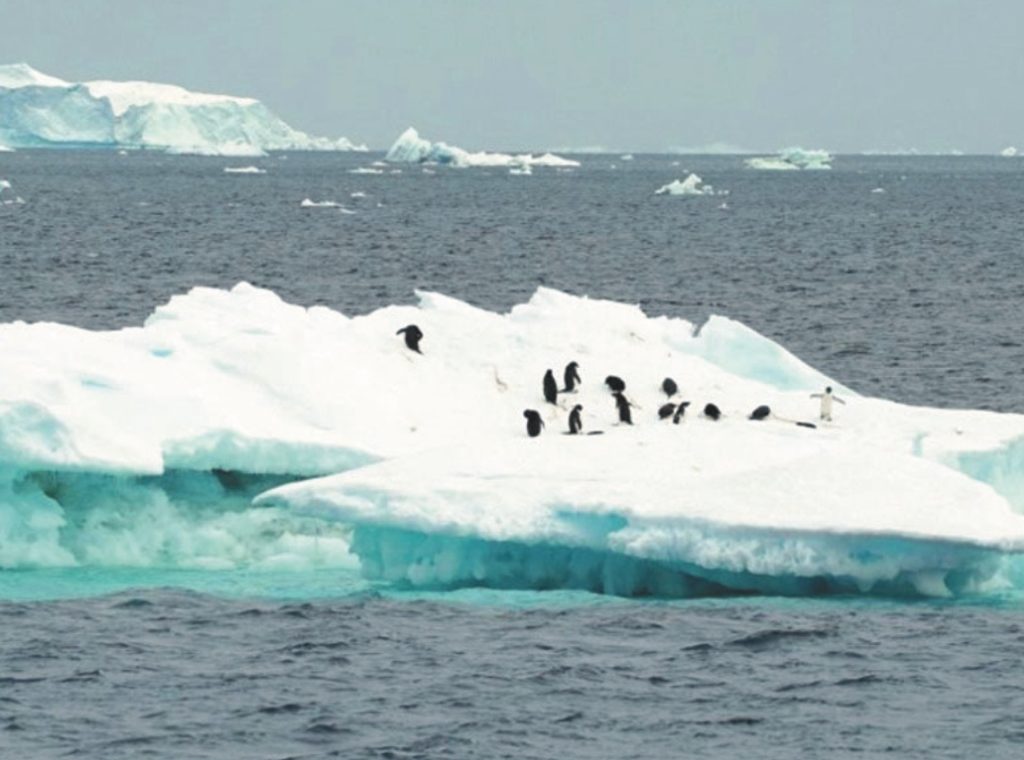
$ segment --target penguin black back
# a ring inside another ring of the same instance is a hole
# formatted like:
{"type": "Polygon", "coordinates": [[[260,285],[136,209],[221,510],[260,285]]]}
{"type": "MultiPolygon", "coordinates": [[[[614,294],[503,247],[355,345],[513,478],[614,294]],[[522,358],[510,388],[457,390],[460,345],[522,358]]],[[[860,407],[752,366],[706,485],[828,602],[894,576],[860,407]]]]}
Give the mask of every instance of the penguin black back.
{"type": "Polygon", "coordinates": [[[658,410],[658,416],[660,420],[663,420],[673,416],[677,407],[675,403],[669,403],[662,405],[658,410]]]}
{"type": "Polygon", "coordinates": [[[762,421],[768,417],[771,413],[770,407],[766,405],[760,405],[752,411],[749,417],[750,420],[758,421],[762,421]]]}
{"type": "Polygon", "coordinates": [[[555,404],[557,403],[557,395],[558,391],[557,386],[552,370],[548,369],[545,374],[543,380],[543,394],[545,399],[548,403],[555,404]]]}
{"type": "Polygon", "coordinates": [[[661,388],[668,398],[670,398],[678,392],[678,387],[676,383],[672,378],[666,377],[663,381],[661,388]]]}
{"type": "Polygon", "coordinates": [[[413,324],[396,331],[396,334],[404,334],[405,343],[408,348],[422,354],[419,347],[419,342],[423,337],[423,333],[417,325],[413,324]]]}
{"type": "Polygon", "coordinates": [[[582,429],[581,412],[583,408],[582,405],[577,404],[572,409],[569,416],[569,433],[573,435],[581,433],[582,429]]]}
{"type": "Polygon", "coordinates": [[[719,420],[722,411],[713,403],[707,403],[703,410],[704,415],[710,419],[715,421],[719,420]]]}
{"type": "Polygon", "coordinates": [[[616,391],[613,395],[615,399],[619,417],[619,422],[632,425],[631,412],[631,405],[621,391],[616,391]]]}
{"type": "Polygon", "coordinates": [[[690,404],[689,400],[688,401],[680,402],[677,406],[673,419],[673,424],[679,424],[679,423],[685,414],[686,409],[690,404]]]}
{"type": "Polygon", "coordinates": [[[526,409],[523,414],[527,421],[527,432],[530,438],[539,436],[541,431],[544,427],[544,423],[538,411],[530,409],[526,409]]]}
{"type": "Polygon", "coordinates": [[[579,364],[573,360],[564,368],[564,385],[563,392],[571,392],[575,390],[576,385],[581,384],[581,380],[578,371],[579,364]]]}
{"type": "Polygon", "coordinates": [[[608,375],[604,381],[606,386],[614,393],[620,393],[624,391],[626,386],[625,382],[620,378],[613,375],[608,375]]]}

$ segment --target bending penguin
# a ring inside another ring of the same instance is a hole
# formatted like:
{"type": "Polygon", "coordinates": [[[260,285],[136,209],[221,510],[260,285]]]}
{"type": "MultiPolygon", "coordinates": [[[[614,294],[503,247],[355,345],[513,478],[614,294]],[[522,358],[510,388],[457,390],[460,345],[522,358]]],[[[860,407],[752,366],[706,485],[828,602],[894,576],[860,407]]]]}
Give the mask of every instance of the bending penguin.
{"type": "Polygon", "coordinates": [[[675,413],[673,417],[673,424],[679,424],[681,420],[685,414],[686,408],[692,403],[688,401],[684,401],[679,403],[676,409],[675,413]]]}
{"type": "Polygon", "coordinates": [[[608,375],[603,383],[614,393],[620,393],[624,391],[626,386],[624,381],[620,378],[613,375],[608,375]]]}
{"type": "Polygon", "coordinates": [[[551,404],[556,404],[558,391],[556,382],[552,370],[548,369],[545,374],[543,380],[543,394],[546,401],[551,404]]]}
{"type": "Polygon", "coordinates": [[[675,403],[668,402],[670,403],[663,404],[658,410],[658,414],[659,420],[663,420],[673,416],[676,410],[677,406],[675,403]]]}
{"type": "Polygon", "coordinates": [[[671,377],[666,377],[663,381],[661,388],[668,398],[670,398],[678,392],[678,387],[675,381],[671,377]]]}
{"type": "Polygon", "coordinates": [[[569,415],[569,434],[574,435],[580,434],[582,431],[582,426],[581,413],[583,406],[578,404],[574,406],[569,415]]]}
{"type": "Polygon", "coordinates": [[[614,396],[619,417],[619,422],[632,425],[631,413],[630,409],[632,405],[621,391],[617,391],[612,395],[614,396]]]}
{"type": "Polygon", "coordinates": [[[721,416],[721,410],[713,403],[709,403],[704,406],[703,412],[706,417],[716,422],[721,416]]]}
{"type": "Polygon", "coordinates": [[[827,386],[823,393],[811,394],[811,398],[820,398],[820,419],[826,421],[832,421],[832,416],[833,400],[845,406],[845,401],[838,397],[833,395],[832,386],[827,386]]]}
{"type": "Polygon", "coordinates": [[[423,337],[423,333],[417,325],[412,324],[397,331],[395,335],[404,334],[405,345],[410,349],[418,353],[422,354],[419,347],[419,342],[423,337]]]}
{"type": "Polygon", "coordinates": [[[575,392],[576,385],[581,384],[581,379],[578,372],[579,364],[573,360],[564,368],[564,387],[562,392],[575,392]]]}
{"type": "Polygon", "coordinates": [[[527,421],[527,432],[530,438],[539,436],[544,427],[544,423],[539,412],[531,409],[526,409],[523,414],[527,421]]]}
{"type": "Polygon", "coordinates": [[[771,415],[770,407],[766,405],[760,405],[753,410],[749,416],[749,419],[755,421],[763,421],[771,415]]]}

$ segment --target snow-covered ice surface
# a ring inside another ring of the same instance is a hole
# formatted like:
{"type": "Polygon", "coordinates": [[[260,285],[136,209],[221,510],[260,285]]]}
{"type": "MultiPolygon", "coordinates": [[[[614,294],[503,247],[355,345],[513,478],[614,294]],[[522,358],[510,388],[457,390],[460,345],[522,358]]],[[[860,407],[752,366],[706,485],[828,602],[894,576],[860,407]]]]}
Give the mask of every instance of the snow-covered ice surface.
{"type": "Polygon", "coordinates": [[[727,191],[715,191],[713,187],[709,184],[704,183],[701,177],[694,173],[691,173],[683,180],[676,179],[655,191],[656,195],[664,195],[683,196],[727,194],[727,191]]]}
{"type": "Polygon", "coordinates": [[[49,323],[0,325],[0,567],[153,563],[171,553],[185,566],[297,565],[310,560],[324,525],[336,527],[318,562],[345,563],[348,532],[365,574],[413,586],[568,587],[623,594],[879,592],[945,595],[982,589],[998,582],[1003,554],[1024,547],[1024,416],[918,408],[857,396],[750,329],[725,317],[713,317],[698,330],[685,320],[647,317],[638,307],[540,289],[529,302],[499,315],[435,293],[421,292],[419,306],[391,306],[360,317],[287,304],[270,292],[243,283],[228,291],[199,287],[157,309],[143,327],[100,333],[49,323]],[[555,407],[542,402],[541,375],[578,360],[584,385],[555,407]],[[663,377],[674,376],[691,407],[680,426],[656,420],[663,377]],[[625,377],[634,409],[634,427],[614,425],[614,406],[599,380],[610,373],[625,377]],[[831,382],[845,401],[834,421],[812,430],[793,424],[817,416],[811,394],[831,382]],[[186,531],[184,515],[200,510],[216,494],[229,493],[239,508],[186,531]],[[321,528],[303,536],[282,530],[271,543],[254,541],[288,512],[321,528]],[[585,430],[603,430],[600,436],[564,437],[566,406],[583,404],[585,430]],[[539,439],[526,438],[521,414],[524,408],[540,409],[548,427],[539,439]],[[422,356],[408,351],[394,331],[413,322],[423,329],[422,356]],[[95,530],[71,531],[67,509],[84,505],[95,530]],[[769,404],[775,416],[762,423],[745,418],[756,405],[769,404]],[[717,424],[698,413],[709,400],[726,414],[717,424]]]}
{"type": "Polygon", "coordinates": [[[428,163],[445,164],[458,167],[507,167],[521,170],[532,166],[543,167],[580,167],[580,162],[548,153],[539,155],[472,152],[441,142],[434,143],[422,138],[414,128],[410,127],[397,138],[385,157],[387,161],[399,163],[428,163]]]}
{"type": "Polygon", "coordinates": [[[15,147],[88,146],[161,149],[171,153],[236,156],[262,155],[267,150],[366,150],[344,138],[333,140],[310,136],[289,126],[256,99],[194,92],[178,86],[147,82],[92,81],[83,83],[70,83],[42,73],[23,63],[0,65],[0,143],[15,147]]]}
{"type": "Polygon", "coordinates": [[[755,157],[747,159],[745,163],[750,168],[762,170],[786,170],[809,169],[820,170],[831,169],[832,156],[826,151],[818,149],[808,150],[797,147],[790,147],[780,151],[777,156],[765,157],[755,157]]]}

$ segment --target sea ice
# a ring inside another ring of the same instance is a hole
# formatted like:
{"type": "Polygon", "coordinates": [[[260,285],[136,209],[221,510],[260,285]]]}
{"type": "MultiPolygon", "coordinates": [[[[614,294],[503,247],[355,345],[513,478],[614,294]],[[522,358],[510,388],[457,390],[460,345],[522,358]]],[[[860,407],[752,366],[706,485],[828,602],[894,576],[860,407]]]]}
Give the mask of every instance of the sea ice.
{"type": "Polygon", "coordinates": [[[754,169],[767,170],[791,170],[804,169],[823,170],[831,168],[832,157],[826,150],[807,150],[797,147],[782,149],[777,156],[769,157],[757,157],[746,159],[747,166],[754,169]]]}
{"type": "Polygon", "coordinates": [[[401,163],[428,163],[445,164],[457,167],[505,167],[521,169],[532,166],[555,167],[577,167],[581,165],[578,161],[567,159],[548,153],[537,156],[526,154],[515,155],[483,152],[472,153],[460,148],[441,142],[433,143],[420,137],[414,128],[410,127],[399,136],[386,155],[386,161],[401,163]]]}
{"type": "Polygon", "coordinates": [[[223,171],[230,174],[253,175],[267,174],[266,170],[253,165],[238,167],[225,167],[223,171]]]}
{"type": "Polygon", "coordinates": [[[711,185],[703,183],[703,179],[694,173],[690,173],[685,180],[681,180],[677,179],[655,191],[657,195],[689,196],[698,195],[717,195],[727,194],[726,190],[716,192],[711,185]]]}

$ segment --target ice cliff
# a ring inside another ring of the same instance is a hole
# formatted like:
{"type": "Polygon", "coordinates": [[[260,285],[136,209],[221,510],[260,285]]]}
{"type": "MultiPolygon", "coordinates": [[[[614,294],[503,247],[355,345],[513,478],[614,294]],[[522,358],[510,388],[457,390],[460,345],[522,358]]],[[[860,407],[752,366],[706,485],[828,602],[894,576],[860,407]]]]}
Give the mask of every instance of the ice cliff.
{"type": "Polygon", "coordinates": [[[474,153],[442,142],[433,143],[420,137],[416,130],[410,127],[397,138],[385,157],[387,161],[401,163],[429,163],[444,164],[459,167],[493,167],[524,168],[533,166],[556,167],[577,167],[581,165],[578,161],[567,159],[548,153],[540,155],[478,152],[474,153]]]}
{"type": "Polygon", "coordinates": [[[71,84],[22,64],[0,65],[0,143],[12,147],[110,147],[160,149],[168,152],[213,155],[259,155],[269,150],[366,150],[343,137],[335,141],[308,135],[289,126],[257,100],[248,98],[192,92],[178,86],[145,82],[94,81],[71,84]]]}
{"type": "Polygon", "coordinates": [[[360,317],[288,304],[270,292],[243,283],[228,291],[199,287],[159,307],[142,327],[98,333],[50,323],[0,325],[0,567],[111,564],[205,567],[278,566],[344,562],[350,547],[368,577],[416,587],[580,588],[617,594],[818,593],[958,594],[992,589],[1024,540],[1024,415],[911,407],[858,395],[830,380],[776,344],[733,320],[714,316],[698,330],[686,320],[648,317],[636,306],[577,297],[546,289],[501,315],[435,293],[420,293],[417,306],[391,306],[360,317]],[[573,360],[580,363],[583,385],[551,406],[541,396],[541,375],[573,360]],[[674,377],[691,408],[678,426],[656,418],[664,376],[674,377]],[[846,401],[834,420],[811,430],[793,422],[818,419],[811,394],[831,382],[846,401]],[[617,426],[614,404],[601,382],[610,373],[625,378],[636,424],[617,426]],[[541,410],[547,429],[536,440],[526,437],[521,413],[526,407],[541,410]],[[567,408],[582,403],[584,429],[600,436],[565,436],[567,408]],[[408,351],[395,330],[413,323],[423,329],[422,355],[408,351]],[[717,423],[699,414],[709,400],[725,412],[717,423]],[[769,404],[769,420],[749,421],[752,408],[769,404]]]}

